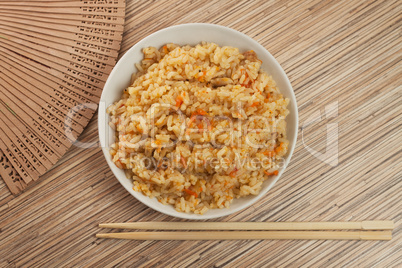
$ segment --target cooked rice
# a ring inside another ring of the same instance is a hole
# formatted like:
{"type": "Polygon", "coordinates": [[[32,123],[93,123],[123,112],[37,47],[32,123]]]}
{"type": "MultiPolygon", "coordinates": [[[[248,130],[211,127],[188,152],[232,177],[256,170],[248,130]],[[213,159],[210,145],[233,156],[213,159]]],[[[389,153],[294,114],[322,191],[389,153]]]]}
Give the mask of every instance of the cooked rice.
{"type": "Polygon", "coordinates": [[[288,149],[285,118],[289,112],[286,107],[290,101],[281,95],[272,78],[260,68],[262,63],[253,51],[240,52],[237,48],[203,42],[195,46],[178,46],[174,44],[168,44],[159,49],[153,47],[143,48],[144,58],[140,64],[136,64],[138,72],[133,74],[131,86],[124,90],[122,98],[106,109],[111,118],[110,126],[116,130],[116,142],[111,147],[110,152],[117,167],[125,169],[127,174],[133,181],[133,189],[151,197],[156,197],[161,203],[173,205],[177,211],[202,214],[212,208],[228,208],[234,198],[258,194],[265,180],[278,174],[278,170],[288,149]]]}

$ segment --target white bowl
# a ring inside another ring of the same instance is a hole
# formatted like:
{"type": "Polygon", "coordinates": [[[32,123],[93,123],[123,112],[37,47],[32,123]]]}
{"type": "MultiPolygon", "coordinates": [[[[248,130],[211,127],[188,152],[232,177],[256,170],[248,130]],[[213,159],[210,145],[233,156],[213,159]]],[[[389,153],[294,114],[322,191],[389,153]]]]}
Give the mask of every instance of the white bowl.
{"type": "Polygon", "coordinates": [[[239,211],[251,205],[264,196],[281,176],[290,160],[296,144],[298,124],[298,114],[296,100],[292,87],[285,73],[279,64],[275,59],[266,49],[253,39],[240,32],[226,27],[210,24],[193,23],[174,26],[156,32],[143,39],[128,50],[115,66],[107,80],[102,93],[98,112],[99,116],[98,122],[100,143],[107,162],[115,176],[127,191],[144,204],[158,211],[174,217],[197,220],[215,218],[225,216],[239,211]],[[212,209],[208,211],[203,215],[185,213],[176,211],[173,206],[160,204],[155,198],[152,199],[132,189],[132,181],[125,176],[124,171],[116,167],[112,161],[109,152],[109,146],[113,141],[114,133],[108,125],[109,117],[106,112],[106,108],[121,97],[123,90],[129,85],[131,74],[136,72],[134,64],[138,62],[143,58],[142,49],[149,46],[160,47],[167,43],[175,43],[181,45],[195,45],[203,41],[214,42],[221,46],[231,46],[239,48],[241,51],[254,50],[263,62],[262,69],[272,76],[283,95],[291,100],[288,108],[290,112],[286,119],[288,140],[290,141],[288,153],[285,157],[285,165],[279,170],[279,174],[265,181],[259,194],[255,196],[249,196],[234,200],[230,207],[226,209],[212,209]]]}

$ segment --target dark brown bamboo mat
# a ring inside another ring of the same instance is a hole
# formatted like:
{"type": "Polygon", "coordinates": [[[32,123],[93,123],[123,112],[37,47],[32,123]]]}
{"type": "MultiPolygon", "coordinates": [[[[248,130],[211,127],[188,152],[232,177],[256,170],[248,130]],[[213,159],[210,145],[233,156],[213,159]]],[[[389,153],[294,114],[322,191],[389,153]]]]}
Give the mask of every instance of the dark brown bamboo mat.
{"type": "MultiPolygon", "coordinates": [[[[401,82],[401,4],[397,1],[217,1],[126,1],[126,12],[121,54],[141,39],[158,30],[173,25],[192,22],[216,23],[241,31],[261,43],[280,63],[289,77],[296,94],[299,110],[299,133],[297,145],[290,165],[279,181],[265,197],[251,207],[233,215],[217,219],[221,221],[331,221],[394,220],[396,227],[391,241],[133,241],[96,239],[94,234],[102,231],[96,225],[102,222],[154,221],[178,221],[146,207],[130,196],[118,182],[108,168],[100,149],[95,146],[88,149],[73,147],[34,185],[15,198],[0,179],[0,267],[265,267],[402,267],[401,248],[402,237],[401,226],[402,197],[401,128],[402,111],[401,82]]],[[[98,143],[96,115],[78,138],[81,141],[98,143]]]]}

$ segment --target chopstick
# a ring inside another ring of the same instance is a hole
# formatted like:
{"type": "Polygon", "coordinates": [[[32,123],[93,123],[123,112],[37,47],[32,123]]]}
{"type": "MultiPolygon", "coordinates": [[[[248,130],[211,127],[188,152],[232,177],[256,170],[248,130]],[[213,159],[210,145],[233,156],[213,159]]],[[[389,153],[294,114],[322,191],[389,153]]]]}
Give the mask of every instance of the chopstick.
{"type": "Polygon", "coordinates": [[[146,240],[249,240],[261,240],[265,239],[280,240],[354,240],[392,240],[393,221],[361,221],[359,222],[143,222],[121,223],[101,223],[98,227],[105,228],[130,229],[151,230],[186,230],[191,232],[133,232],[111,233],[96,234],[96,238],[110,238],[123,239],[146,240]],[[327,230],[360,230],[358,231],[329,231],[327,230]],[[208,232],[196,231],[192,230],[208,230],[208,232]]]}
{"type": "Polygon", "coordinates": [[[134,229],[149,230],[266,230],[287,230],[285,231],[294,230],[391,230],[395,227],[393,221],[361,221],[359,222],[142,222],[120,223],[103,223],[99,224],[100,228],[134,229]]]}
{"type": "Polygon", "coordinates": [[[268,239],[273,240],[392,240],[392,231],[355,231],[351,232],[333,231],[334,232],[326,231],[213,231],[211,232],[139,232],[117,233],[110,233],[96,234],[96,238],[112,238],[121,239],[144,240],[264,240],[268,239]]]}

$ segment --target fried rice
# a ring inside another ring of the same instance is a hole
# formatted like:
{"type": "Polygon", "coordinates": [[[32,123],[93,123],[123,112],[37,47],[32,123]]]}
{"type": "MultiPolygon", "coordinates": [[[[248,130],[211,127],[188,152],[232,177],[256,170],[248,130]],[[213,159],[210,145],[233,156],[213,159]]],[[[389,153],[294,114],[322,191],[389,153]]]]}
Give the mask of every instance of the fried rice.
{"type": "Polygon", "coordinates": [[[213,43],[203,42],[195,46],[180,46],[173,44],[168,44],[160,48],[148,47],[143,49],[144,59],[136,65],[138,72],[133,74],[130,86],[124,90],[122,98],[106,109],[110,116],[110,125],[116,132],[116,142],[111,145],[110,153],[116,166],[126,170],[126,174],[133,182],[133,189],[151,198],[156,197],[160,203],[173,205],[177,211],[202,214],[213,208],[228,208],[235,198],[258,194],[265,180],[278,174],[278,170],[283,163],[283,157],[287,152],[289,142],[286,138],[286,122],[288,99],[283,97],[272,78],[260,68],[262,63],[254,51],[240,52],[238,48],[226,46],[221,47],[213,43]]]}

